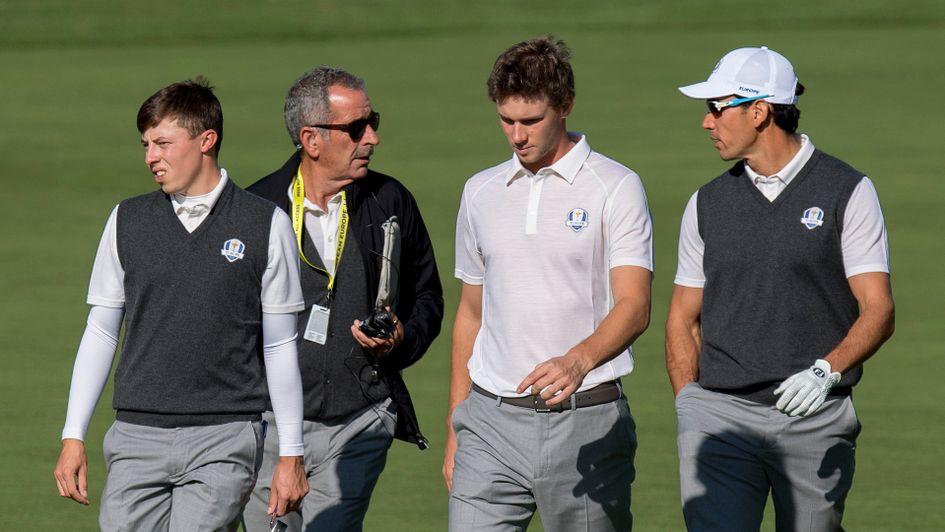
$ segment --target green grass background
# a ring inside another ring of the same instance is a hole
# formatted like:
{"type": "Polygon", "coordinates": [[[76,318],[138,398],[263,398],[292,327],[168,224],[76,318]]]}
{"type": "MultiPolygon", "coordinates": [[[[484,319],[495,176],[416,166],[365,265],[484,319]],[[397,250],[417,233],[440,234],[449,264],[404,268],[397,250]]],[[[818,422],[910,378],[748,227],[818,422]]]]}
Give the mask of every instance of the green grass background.
{"type": "MultiPolygon", "coordinates": [[[[452,278],[453,224],[461,187],[468,175],[510,156],[484,85],[493,60],[508,45],[550,31],[573,47],[578,96],[569,128],[587,133],[593,148],[634,168],[643,177],[655,223],[656,270],[652,326],[636,344],[637,370],[625,381],[640,433],[633,507],[637,531],[681,530],[671,392],[663,366],[662,331],[673,277],[679,217],[692,190],[725,168],[699,127],[704,105],[680,96],[675,87],[703,79],[724,51],[741,46],[766,44],[790,57],[808,91],[801,101],[801,127],[819,148],[843,158],[870,176],[879,191],[889,230],[898,322],[897,334],[868,365],[855,399],[863,426],[854,487],[848,499],[845,524],[850,531],[945,530],[943,325],[945,196],[942,93],[945,86],[945,4],[937,0],[799,1],[755,3],[698,0],[565,2],[553,1],[238,1],[88,2],[0,0],[0,363],[0,460],[0,530],[94,530],[104,473],[100,439],[113,418],[108,387],[88,433],[92,508],[59,499],[53,478],[74,354],[88,313],[84,301],[92,258],[108,211],[118,200],[154,189],[143,162],[133,118],[142,100],[169,82],[204,74],[215,84],[227,117],[221,162],[242,186],[281,165],[291,149],[280,117],[285,90],[303,71],[320,64],[340,65],[364,77],[376,108],[383,113],[382,141],[371,166],[401,178],[415,193],[433,237],[446,292],[444,331],[423,360],[405,373],[432,449],[422,453],[402,442],[394,445],[367,518],[367,531],[445,531],[447,495],[440,476],[449,361],[449,334],[459,286],[452,278]]],[[[763,530],[773,530],[770,510],[763,530]]]]}

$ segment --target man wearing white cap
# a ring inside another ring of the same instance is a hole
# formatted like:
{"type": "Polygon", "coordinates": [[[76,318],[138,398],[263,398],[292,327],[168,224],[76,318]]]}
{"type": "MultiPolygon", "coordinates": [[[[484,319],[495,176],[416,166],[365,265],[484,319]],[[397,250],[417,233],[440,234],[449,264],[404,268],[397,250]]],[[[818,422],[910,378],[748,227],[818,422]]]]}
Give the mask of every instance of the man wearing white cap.
{"type": "Polygon", "coordinates": [[[688,97],[705,100],[709,109],[702,123],[723,160],[738,162],[729,170],[699,189],[690,199],[682,219],[675,287],[666,327],[667,368],[676,397],[681,489],[684,517],[689,530],[758,530],[770,489],[776,512],[777,530],[840,530],[846,496],[853,482],[855,441],[861,428],[851,402],[851,391],[862,375],[862,365],[894,331],[894,305],[890,287],[886,231],[877,195],[870,180],[847,164],[816,149],[809,138],[795,133],[800,113],[795,104],[804,90],[787,59],[766,47],[737,49],[724,56],[705,82],[679,88],[688,97]]]}

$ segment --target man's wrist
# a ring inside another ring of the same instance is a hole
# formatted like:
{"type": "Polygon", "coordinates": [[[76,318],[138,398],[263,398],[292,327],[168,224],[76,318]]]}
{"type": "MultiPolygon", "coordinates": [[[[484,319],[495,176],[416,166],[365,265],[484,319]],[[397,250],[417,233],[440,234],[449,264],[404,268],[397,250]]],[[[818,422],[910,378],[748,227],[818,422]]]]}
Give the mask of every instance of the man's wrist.
{"type": "Polygon", "coordinates": [[[680,391],[684,388],[689,384],[695,382],[695,379],[690,379],[686,380],[678,381],[674,383],[674,395],[678,395],[680,391]]]}
{"type": "Polygon", "coordinates": [[[578,369],[581,371],[582,375],[586,375],[596,367],[596,360],[591,351],[581,345],[579,345],[572,348],[564,357],[577,364],[578,369]]]}
{"type": "Polygon", "coordinates": [[[830,362],[825,359],[817,359],[810,370],[819,378],[824,379],[825,387],[828,389],[837,383],[841,377],[841,373],[833,371],[830,362]]]}

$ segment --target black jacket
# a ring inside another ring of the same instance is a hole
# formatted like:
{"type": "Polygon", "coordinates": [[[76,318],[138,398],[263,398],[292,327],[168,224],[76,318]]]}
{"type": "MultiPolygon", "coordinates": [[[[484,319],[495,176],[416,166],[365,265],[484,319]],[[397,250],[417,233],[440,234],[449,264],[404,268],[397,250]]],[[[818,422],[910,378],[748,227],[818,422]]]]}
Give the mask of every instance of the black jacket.
{"type": "MultiPolygon", "coordinates": [[[[400,345],[379,361],[398,411],[396,438],[417,444],[423,450],[428,444],[420,432],[414,407],[400,372],[419,360],[439,333],[443,316],[443,296],[431,241],[414,198],[404,186],[392,177],[369,170],[367,177],[357,180],[345,187],[347,207],[350,217],[349,227],[358,243],[364,263],[370,302],[376,300],[384,237],[381,226],[391,215],[397,215],[401,228],[401,267],[399,273],[399,292],[396,313],[404,325],[404,338],[400,345]]],[[[291,203],[288,191],[301,163],[299,154],[295,153],[281,168],[248,187],[248,191],[270,200],[291,215],[291,203]]]]}

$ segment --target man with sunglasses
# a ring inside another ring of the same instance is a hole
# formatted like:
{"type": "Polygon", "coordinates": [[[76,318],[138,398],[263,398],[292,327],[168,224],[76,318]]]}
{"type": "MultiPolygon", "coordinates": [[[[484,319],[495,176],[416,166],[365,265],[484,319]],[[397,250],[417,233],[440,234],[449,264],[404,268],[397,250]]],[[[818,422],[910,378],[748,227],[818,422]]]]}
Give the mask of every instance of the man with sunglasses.
{"type": "Polygon", "coordinates": [[[574,80],[569,50],[563,42],[547,36],[518,43],[498,56],[487,84],[502,129],[514,153],[509,160],[473,175],[464,186],[457,222],[455,276],[463,282],[454,324],[447,441],[443,472],[450,493],[449,531],[525,530],[537,509],[546,531],[626,531],[632,527],[631,488],[635,475],[636,430],[619,378],[633,370],[632,343],[649,324],[652,259],[652,226],[642,183],[636,172],[592,150],[584,134],[569,132],[565,123],[574,105],[574,80]]]}
{"type": "MultiPolygon", "coordinates": [[[[290,87],[285,103],[285,124],[296,151],[282,167],[247,189],[274,202],[291,216],[301,254],[301,283],[306,307],[298,319],[298,353],[305,397],[303,431],[306,445],[305,467],[311,489],[300,510],[282,518],[291,530],[360,531],[374,485],[385,465],[387,452],[394,437],[427,447],[400,372],[419,360],[439,332],[443,313],[442,291],[430,239],[412,194],[395,179],[367,168],[378,139],[380,115],[374,110],[361,79],[341,69],[323,66],[306,73],[290,87]],[[391,272],[391,292],[397,294],[387,308],[376,309],[380,279],[391,272]],[[402,236],[398,263],[397,253],[385,253],[392,225],[398,226],[402,236]],[[376,310],[383,315],[381,327],[362,327],[362,321],[376,310]]],[[[269,486],[262,477],[244,513],[244,523],[248,531],[269,530],[265,502],[269,497],[269,486]]],[[[261,477],[273,466],[279,434],[270,430],[261,477]]]]}
{"type": "Polygon", "coordinates": [[[702,123],[723,160],[738,162],[730,169],[698,190],[689,200],[681,225],[678,268],[666,329],[667,368],[676,398],[681,489],[684,517],[689,530],[758,530],[769,490],[772,494],[778,530],[840,530],[846,496],[853,482],[855,444],[860,428],[851,400],[852,387],[860,380],[863,364],[891,335],[894,328],[894,306],[890,287],[886,231],[877,195],[870,180],[847,164],[815,148],[808,136],[795,133],[800,113],[795,104],[804,90],[787,59],[766,47],[737,49],[724,56],[706,81],[679,88],[686,97],[705,100],[709,108],[702,123]]]}

